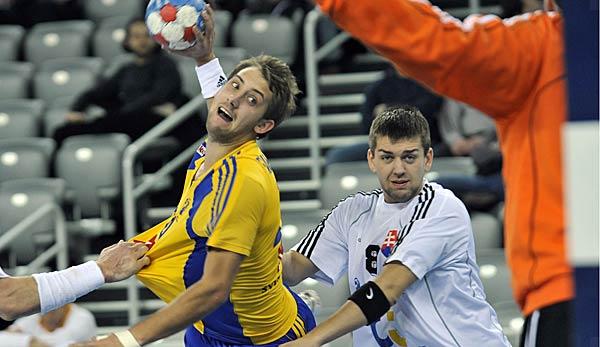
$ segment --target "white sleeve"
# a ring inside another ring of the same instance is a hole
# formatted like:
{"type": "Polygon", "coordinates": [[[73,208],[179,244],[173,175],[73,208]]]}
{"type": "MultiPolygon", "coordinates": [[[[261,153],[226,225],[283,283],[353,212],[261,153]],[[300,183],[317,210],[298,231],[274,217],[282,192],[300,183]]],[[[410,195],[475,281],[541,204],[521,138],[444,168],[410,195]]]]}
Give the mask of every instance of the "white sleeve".
{"type": "Polygon", "coordinates": [[[386,263],[397,261],[408,267],[418,279],[422,279],[429,271],[453,261],[457,255],[461,253],[461,249],[467,249],[468,241],[468,233],[470,232],[469,221],[459,214],[450,214],[446,215],[421,219],[411,222],[403,227],[397,243],[393,252],[387,260],[386,263]]]}
{"type": "Polygon", "coordinates": [[[338,281],[347,270],[348,255],[348,251],[345,232],[344,222],[348,219],[346,211],[348,206],[347,203],[342,202],[328,213],[316,227],[307,234],[299,243],[292,247],[292,250],[296,251],[303,255],[312,261],[319,270],[311,277],[331,285],[338,281]]]}
{"type": "Polygon", "coordinates": [[[0,278],[7,277],[9,277],[9,275],[5,273],[1,267],[0,268],[0,278]]]}

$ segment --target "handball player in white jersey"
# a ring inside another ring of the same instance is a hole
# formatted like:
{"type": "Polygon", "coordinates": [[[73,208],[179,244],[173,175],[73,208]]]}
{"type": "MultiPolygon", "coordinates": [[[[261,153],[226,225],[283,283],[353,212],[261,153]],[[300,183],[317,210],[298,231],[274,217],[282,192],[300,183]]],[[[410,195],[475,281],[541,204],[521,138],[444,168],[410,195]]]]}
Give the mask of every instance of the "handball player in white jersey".
{"type": "Polygon", "coordinates": [[[353,330],[354,347],[427,346],[511,346],[502,331],[495,312],[486,300],[475,259],[475,245],[468,213],[464,205],[452,192],[424,179],[424,174],[431,169],[433,157],[427,121],[416,108],[400,107],[386,110],[375,118],[370,129],[368,159],[369,167],[379,178],[381,189],[366,193],[360,192],[341,201],[300,243],[284,254],[283,263],[284,282],[293,285],[310,276],[331,285],[347,274],[352,294],[347,302],[332,316],[303,338],[282,346],[320,346],[353,330]]]}

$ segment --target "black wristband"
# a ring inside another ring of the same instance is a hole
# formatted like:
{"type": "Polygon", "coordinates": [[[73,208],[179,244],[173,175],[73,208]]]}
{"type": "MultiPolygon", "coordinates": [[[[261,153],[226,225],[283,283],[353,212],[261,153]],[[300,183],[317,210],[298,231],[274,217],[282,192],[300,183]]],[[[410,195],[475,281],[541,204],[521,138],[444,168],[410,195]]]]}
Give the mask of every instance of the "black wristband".
{"type": "Polygon", "coordinates": [[[375,282],[369,281],[362,286],[347,299],[352,301],[361,309],[367,320],[367,326],[374,322],[378,321],[380,317],[387,313],[391,306],[388,300],[383,292],[375,282]]]}

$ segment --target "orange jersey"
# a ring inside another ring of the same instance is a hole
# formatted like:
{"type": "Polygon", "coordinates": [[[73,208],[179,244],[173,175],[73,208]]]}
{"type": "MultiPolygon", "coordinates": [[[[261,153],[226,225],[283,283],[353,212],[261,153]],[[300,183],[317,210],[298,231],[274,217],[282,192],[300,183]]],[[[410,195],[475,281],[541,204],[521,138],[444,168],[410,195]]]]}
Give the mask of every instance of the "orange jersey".
{"type": "Polygon", "coordinates": [[[372,0],[366,1],[318,0],[320,7],[339,26],[394,63],[401,73],[423,83],[435,91],[474,106],[495,119],[504,160],[503,174],[506,188],[505,231],[506,255],[511,268],[514,295],[524,314],[529,315],[536,309],[573,298],[572,270],[566,258],[561,136],[561,127],[566,117],[566,86],[563,58],[563,21],[558,13],[540,11],[504,20],[492,15],[472,16],[461,22],[423,0],[372,0]]]}

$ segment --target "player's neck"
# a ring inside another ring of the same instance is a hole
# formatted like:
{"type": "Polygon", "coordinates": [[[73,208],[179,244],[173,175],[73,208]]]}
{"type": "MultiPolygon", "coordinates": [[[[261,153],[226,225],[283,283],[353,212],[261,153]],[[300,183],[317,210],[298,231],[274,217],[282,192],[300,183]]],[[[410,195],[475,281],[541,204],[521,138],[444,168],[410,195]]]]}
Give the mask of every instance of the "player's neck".
{"type": "Polygon", "coordinates": [[[210,136],[206,141],[205,167],[209,167],[213,165],[217,161],[223,157],[227,154],[239,147],[248,141],[248,139],[244,139],[243,141],[239,141],[231,143],[221,143],[210,139],[210,136]]]}

